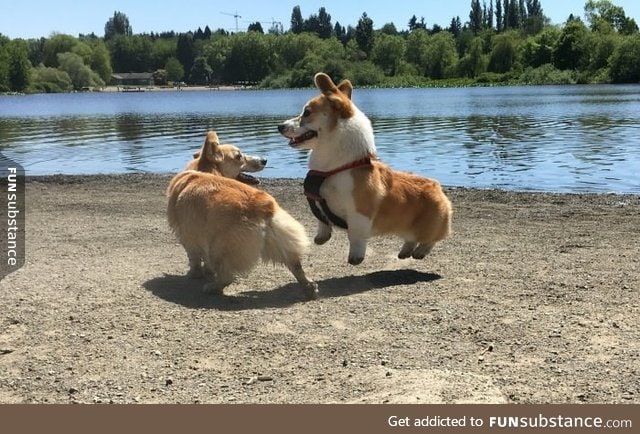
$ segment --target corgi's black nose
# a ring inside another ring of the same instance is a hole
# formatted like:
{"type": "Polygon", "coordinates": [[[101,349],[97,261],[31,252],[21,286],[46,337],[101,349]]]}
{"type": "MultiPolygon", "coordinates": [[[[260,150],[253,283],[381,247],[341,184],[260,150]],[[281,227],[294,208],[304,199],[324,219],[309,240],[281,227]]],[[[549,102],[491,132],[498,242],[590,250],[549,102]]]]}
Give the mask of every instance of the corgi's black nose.
{"type": "Polygon", "coordinates": [[[278,131],[282,134],[284,132],[285,128],[286,128],[284,124],[280,124],[279,126],[278,124],[278,131]]]}
{"type": "Polygon", "coordinates": [[[261,165],[266,166],[267,164],[267,159],[261,159],[261,165]]]}

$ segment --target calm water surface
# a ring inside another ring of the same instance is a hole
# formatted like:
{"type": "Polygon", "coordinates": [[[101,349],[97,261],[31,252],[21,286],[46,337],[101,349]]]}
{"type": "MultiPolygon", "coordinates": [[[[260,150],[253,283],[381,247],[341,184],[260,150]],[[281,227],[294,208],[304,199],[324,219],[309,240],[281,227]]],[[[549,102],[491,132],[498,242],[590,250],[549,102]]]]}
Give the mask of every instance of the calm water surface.
{"type": "MultiPolygon", "coordinates": [[[[640,86],[596,86],[592,85],[443,89],[355,89],[354,102],[371,118],[376,134],[376,144],[381,158],[395,168],[437,178],[445,185],[567,192],[617,192],[640,193],[640,86]]],[[[207,129],[216,129],[222,141],[238,145],[246,152],[269,158],[269,165],[261,174],[267,177],[303,177],[306,172],[306,152],[291,149],[277,131],[277,124],[299,113],[304,103],[315,94],[315,90],[288,90],[284,91],[208,91],[62,94],[18,96],[0,96],[0,152],[21,163],[29,175],[147,172],[174,172],[183,168],[193,152],[199,148],[207,129]]]]}

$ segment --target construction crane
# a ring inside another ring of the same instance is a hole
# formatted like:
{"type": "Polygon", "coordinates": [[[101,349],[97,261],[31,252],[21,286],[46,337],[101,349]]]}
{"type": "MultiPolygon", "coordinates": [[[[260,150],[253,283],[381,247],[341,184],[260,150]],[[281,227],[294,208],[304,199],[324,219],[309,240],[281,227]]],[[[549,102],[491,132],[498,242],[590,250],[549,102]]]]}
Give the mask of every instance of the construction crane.
{"type": "Polygon", "coordinates": [[[232,14],[233,13],[219,12],[222,14],[232,16],[235,18],[236,32],[237,34],[239,30],[238,25],[238,18],[243,18],[236,12],[232,14]]]}

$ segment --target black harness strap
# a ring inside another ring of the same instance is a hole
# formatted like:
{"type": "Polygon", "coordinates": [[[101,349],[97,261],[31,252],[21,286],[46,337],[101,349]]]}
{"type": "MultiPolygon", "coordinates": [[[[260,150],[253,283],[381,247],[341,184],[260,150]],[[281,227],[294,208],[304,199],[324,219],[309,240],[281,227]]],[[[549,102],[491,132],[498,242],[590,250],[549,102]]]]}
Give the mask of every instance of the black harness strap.
{"type": "Polygon", "coordinates": [[[331,176],[337,173],[354,168],[367,165],[371,165],[371,156],[368,157],[327,172],[312,170],[308,172],[303,184],[304,188],[304,193],[307,198],[310,208],[315,217],[322,222],[328,225],[332,224],[344,229],[349,229],[346,221],[332,212],[329,207],[326,201],[320,194],[320,189],[325,180],[331,176]]]}

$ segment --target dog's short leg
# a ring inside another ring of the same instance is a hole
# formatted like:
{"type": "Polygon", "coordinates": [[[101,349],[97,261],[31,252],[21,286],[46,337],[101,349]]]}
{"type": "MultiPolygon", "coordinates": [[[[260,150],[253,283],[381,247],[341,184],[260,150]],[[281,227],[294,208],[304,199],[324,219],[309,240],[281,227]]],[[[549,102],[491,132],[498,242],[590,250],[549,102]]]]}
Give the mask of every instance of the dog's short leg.
{"type": "Polygon", "coordinates": [[[203,292],[208,293],[215,295],[223,295],[224,288],[233,283],[235,277],[234,274],[227,271],[214,264],[213,267],[207,267],[212,269],[212,275],[213,277],[211,281],[203,285],[203,292]]]}
{"type": "Polygon", "coordinates": [[[332,230],[331,226],[326,224],[322,222],[318,222],[318,228],[317,233],[314,239],[315,244],[321,245],[327,242],[331,238],[332,234],[332,230]]]}
{"type": "Polygon", "coordinates": [[[412,241],[405,241],[398,255],[399,260],[400,259],[406,259],[412,256],[412,254],[414,251],[417,245],[417,243],[412,241]]]}
{"type": "Polygon", "coordinates": [[[317,283],[313,281],[308,279],[299,261],[295,261],[286,264],[288,268],[292,273],[295,277],[301,286],[304,291],[306,296],[310,299],[318,299],[318,287],[317,283]]]}
{"type": "Polygon", "coordinates": [[[233,278],[229,279],[219,279],[218,276],[215,276],[214,280],[207,283],[203,285],[202,292],[209,293],[215,295],[223,295],[224,288],[231,284],[234,280],[233,278]]]}
{"type": "Polygon", "coordinates": [[[348,218],[348,238],[350,244],[348,262],[352,265],[358,265],[364,260],[366,252],[368,238],[370,238],[372,221],[367,217],[361,214],[357,213],[348,218]]]}
{"type": "Polygon", "coordinates": [[[198,279],[204,277],[205,273],[202,264],[202,260],[199,254],[193,251],[187,251],[187,255],[189,260],[189,271],[186,276],[191,279],[198,279]]]}
{"type": "Polygon", "coordinates": [[[413,252],[412,257],[415,259],[422,259],[428,254],[429,254],[433,247],[434,247],[435,243],[420,243],[415,249],[413,252]]]}

